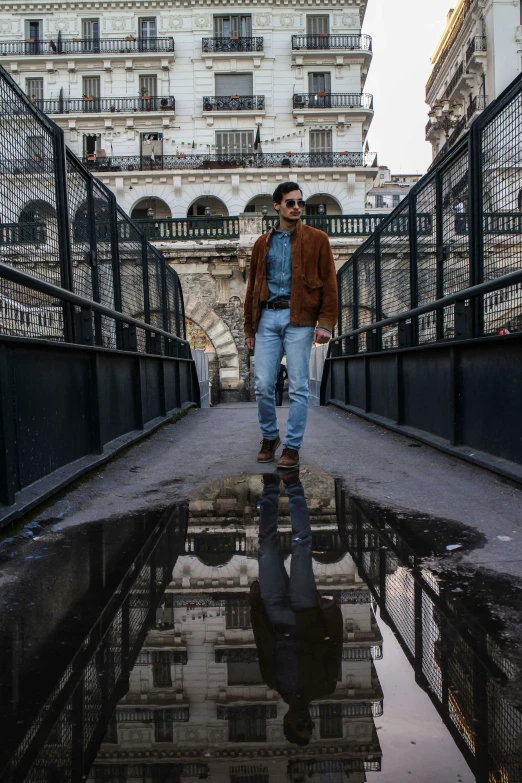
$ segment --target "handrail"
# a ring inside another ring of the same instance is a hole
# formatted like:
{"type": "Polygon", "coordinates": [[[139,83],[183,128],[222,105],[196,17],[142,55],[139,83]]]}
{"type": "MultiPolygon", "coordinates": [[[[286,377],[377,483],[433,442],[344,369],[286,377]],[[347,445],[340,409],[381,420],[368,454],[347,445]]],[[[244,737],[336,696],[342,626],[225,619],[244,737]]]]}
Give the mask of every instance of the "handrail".
{"type": "Polygon", "coordinates": [[[372,52],[372,39],[370,35],[354,34],[315,34],[311,35],[292,35],[292,50],[314,50],[329,49],[344,50],[365,51],[372,52]]]}
{"type": "Polygon", "coordinates": [[[175,98],[171,96],[156,96],[139,96],[93,97],[41,99],[33,99],[32,103],[47,114],[60,114],[80,112],[82,113],[121,112],[175,111],[175,98]]]}
{"type": "Polygon", "coordinates": [[[381,328],[414,318],[420,315],[440,309],[452,304],[463,301],[522,282],[522,269],[483,283],[461,290],[407,311],[402,311],[396,315],[355,329],[332,338],[332,343],[370,331],[374,331],[381,328]]]}
{"type": "Polygon", "coordinates": [[[327,108],[336,109],[360,109],[373,110],[373,95],[364,93],[340,93],[321,92],[317,93],[294,93],[293,98],[293,109],[323,109],[327,108]]]}
{"type": "Polygon", "coordinates": [[[239,37],[224,37],[202,38],[202,53],[241,52],[263,52],[263,37],[249,37],[241,36],[239,37]]]}
{"type": "Polygon", "coordinates": [[[0,55],[51,56],[66,54],[82,55],[87,54],[123,53],[127,54],[174,52],[174,37],[165,37],[143,38],[131,36],[126,38],[77,38],[69,37],[44,40],[28,40],[0,41],[0,55]]]}
{"type": "MultiPolygon", "coordinates": [[[[0,278],[2,278],[48,295],[54,298],[71,303],[83,308],[87,308],[116,320],[122,321],[154,334],[162,336],[170,340],[175,340],[181,344],[188,346],[191,345],[188,341],[151,324],[148,324],[122,312],[114,310],[94,301],[78,295],[70,291],[38,278],[0,262],[0,278]]],[[[188,361],[192,361],[189,357],[188,361]]]]}
{"type": "Polygon", "coordinates": [[[205,112],[210,111],[235,111],[258,110],[264,111],[265,107],[265,95],[233,95],[229,96],[203,96],[203,109],[205,112]]]}

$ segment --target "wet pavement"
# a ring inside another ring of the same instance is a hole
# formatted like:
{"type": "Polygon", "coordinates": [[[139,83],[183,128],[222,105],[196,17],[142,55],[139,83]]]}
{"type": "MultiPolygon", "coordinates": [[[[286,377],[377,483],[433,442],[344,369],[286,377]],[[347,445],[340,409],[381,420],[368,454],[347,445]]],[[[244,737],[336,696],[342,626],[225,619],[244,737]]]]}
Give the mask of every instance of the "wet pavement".
{"type": "Polygon", "coordinates": [[[221,783],[337,783],[370,781],[432,783],[522,783],[522,713],[519,707],[519,644],[520,593],[514,580],[469,566],[486,549],[486,535],[463,522],[400,510],[352,495],[342,481],[315,467],[304,465],[299,475],[237,473],[200,481],[186,502],[71,525],[54,510],[0,546],[0,781],[150,783],[207,779],[221,783]]]}

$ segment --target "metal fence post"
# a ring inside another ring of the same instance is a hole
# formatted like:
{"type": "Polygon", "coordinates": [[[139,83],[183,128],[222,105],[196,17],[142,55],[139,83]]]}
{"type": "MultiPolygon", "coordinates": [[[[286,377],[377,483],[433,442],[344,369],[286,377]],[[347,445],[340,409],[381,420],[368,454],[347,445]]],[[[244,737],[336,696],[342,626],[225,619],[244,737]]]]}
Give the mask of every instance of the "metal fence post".
{"type": "MultiPolygon", "coordinates": [[[[468,217],[469,222],[470,282],[471,286],[481,283],[484,278],[484,244],[483,221],[482,176],[482,129],[479,121],[471,124],[468,140],[469,179],[469,194],[468,217]]],[[[480,337],[483,333],[483,297],[475,297],[471,303],[473,324],[472,329],[472,337],[480,337]]]]}
{"type": "MultiPolygon", "coordinates": [[[[70,220],[67,195],[67,167],[64,134],[60,128],[56,127],[53,130],[53,150],[55,166],[55,196],[56,200],[58,241],[61,279],[61,286],[70,291],[74,290],[70,228],[70,220]]],[[[69,303],[63,303],[64,337],[66,342],[74,342],[74,331],[73,318],[74,308],[69,303]]]]}
{"type": "MultiPolygon", "coordinates": [[[[418,306],[418,239],[417,235],[418,231],[417,220],[417,202],[416,195],[409,194],[409,239],[410,261],[410,306],[412,310],[418,306]]],[[[413,318],[411,333],[413,346],[418,344],[418,318],[413,318]]]]}
{"type": "Polygon", "coordinates": [[[17,449],[17,444],[14,415],[14,394],[12,386],[13,382],[7,349],[6,345],[0,345],[0,443],[4,444],[0,450],[0,503],[11,506],[15,501],[15,494],[18,488],[17,449]]]}
{"type": "MultiPolygon", "coordinates": [[[[97,240],[95,210],[94,197],[93,182],[92,178],[87,178],[86,182],[87,200],[87,210],[88,214],[86,230],[88,235],[89,249],[87,252],[88,260],[91,271],[92,297],[93,301],[100,302],[100,291],[97,258],[97,240]]],[[[101,317],[99,313],[94,312],[95,342],[96,345],[102,345],[101,317]]]]}
{"type": "MultiPolygon", "coordinates": [[[[359,326],[359,295],[358,272],[358,257],[356,252],[352,258],[353,288],[353,329],[357,329],[359,326]]],[[[355,336],[353,339],[353,353],[358,353],[359,347],[359,336],[355,336]]]]}
{"type": "MultiPolygon", "coordinates": [[[[381,258],[381,252],[380,233],[377,229],[375,233],[375,239],[374,246],[375,250],[374,259],[375,281],[375,319],[378,323],[382,318],[382,281],[381,258]]],[[[378,351],[382,350],[382,329],[378,329],[375,338],[376,344],[375,349],[378,351]]]]}
{"type": "MultiPolygon", "coordinates": [[[[438,170],[435,177],[436,197],[436,259],[437,263],[436,272],[436,299],[443,298],[444,286],[444,263],[446,259],[446,249],[444,245],[443,204],[443,199],[442,178],[440,170],[438,170]]],[[[438,341],[444,339],[444,312],[442,308],[438,308],[436,316],[436,332],[438,341]]]]}
{"type": "MultiPolygon", "coordinates": [[[[112,192],[108,192],[109,200],[109,210],[110,232],[112,267],[113,286],[114,298],[114,309],[119,312],[122,312],[121,273],[120,266],[119,245],[117,204],[115,196],[112,192]]],[[[121,350],[123,347],[122,322],[116,320],[116,334],[117,348],[121,350]]]]}
{"type": "Polygon", "coordinates": [[[144,308],[144,323],[151,324],[150,305],[149,278],[148,271],[148,254],[147,239],[143,233],[142,240],[142,276],[143,280],[144,308]]]}

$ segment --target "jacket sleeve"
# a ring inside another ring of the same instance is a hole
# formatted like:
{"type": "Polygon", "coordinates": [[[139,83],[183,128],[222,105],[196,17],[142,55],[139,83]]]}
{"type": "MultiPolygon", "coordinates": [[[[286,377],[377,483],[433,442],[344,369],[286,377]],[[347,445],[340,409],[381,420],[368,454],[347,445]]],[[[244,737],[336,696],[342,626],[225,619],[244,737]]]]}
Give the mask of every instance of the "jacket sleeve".
{"type": "Polygon", "coordinates": [[[257,268],[258,252],[257,242],[256,242],[252,251],[250,267],[244,305],[244,328],[245,338],[250,338],[255,337],[255,330],[253,322],[253,316],[252,312],[253,306],[253,294],[257,268]]]}
{"type": "Polygon", "coordinates": [[[336,271],[330,243],[326,234],[322,243],[321,242],[319,261],[319,275],[323,284],[322,291],[322,300],[320,312],[318,317],[317,328],[324,328],[332,332],[338,317],[338,295],[336,271]]]}
{"type": "Polygon", "coordinates": [[[275,689],[275,679],[273,669],[273,661],[274,639],[273,631],[269,627],[265,611],[261,602],[251,600],[251,622],[255,641],[258,653],[258,659],[260,671],[264,681],[269,688],[275,689]]]}

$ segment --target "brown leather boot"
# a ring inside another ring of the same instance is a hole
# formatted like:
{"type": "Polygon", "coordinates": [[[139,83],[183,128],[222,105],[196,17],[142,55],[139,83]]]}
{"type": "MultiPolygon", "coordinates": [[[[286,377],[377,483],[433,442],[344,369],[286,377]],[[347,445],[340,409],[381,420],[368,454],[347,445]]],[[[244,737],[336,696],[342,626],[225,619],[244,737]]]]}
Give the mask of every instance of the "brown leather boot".
{"type": "Polygon", "coordinates": [[[275,454],[277,450],[281,443],[280,437],[278,436],[272,440],[264,438],[261,442],[261,448],[258,454],[257,461],[261,463],[265,463],[272,462],[275,458],[275,454]]]}
{"type": "Polygon", "coordinates": [[[295,449],[292,449],[285,446],[282,454],[278,462],[278,469],[294,469],[298,467],[299,463],[299,451],[295,449]]]}

